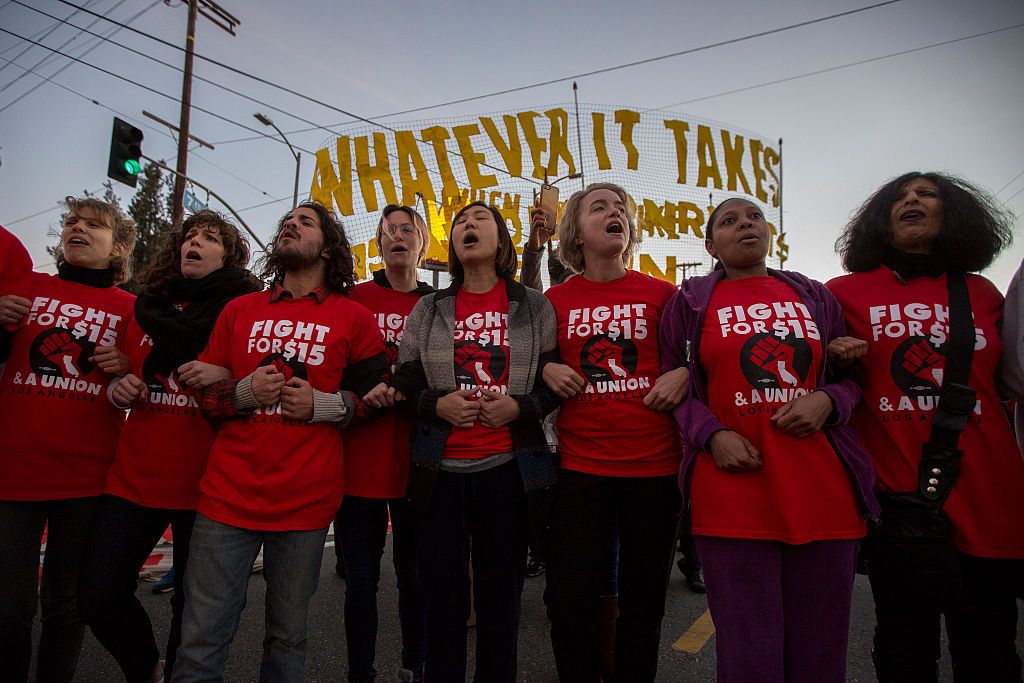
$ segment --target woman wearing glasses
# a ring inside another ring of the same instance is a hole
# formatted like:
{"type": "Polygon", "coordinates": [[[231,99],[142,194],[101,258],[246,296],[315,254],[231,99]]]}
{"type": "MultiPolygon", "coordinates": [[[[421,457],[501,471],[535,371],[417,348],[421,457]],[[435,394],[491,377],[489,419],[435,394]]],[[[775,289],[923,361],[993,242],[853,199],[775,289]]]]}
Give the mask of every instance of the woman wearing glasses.
{"type": "MultiPolygon", "coordinates": [[[[336,546],[346,574],[344,617],[350,681],[373,680],[377,673],[374,664],[378,622],[377,599],[381,558],[384,551],[389,515],[393,534],[393,559],[399,595],[399,619],[402,635],[402,680],[421,681],[423,665],[423,614],[415,561],[415,537],[410,505],[405,497],[409,465],[409,438],[413,421],[401,412],[389,411],[376,421],[345,431],[345,495],[335,521],[336,546]]],[[[435,290],[417,279],[417,268],[429,248],[429,234],[423,218],[410,206],[388,205],[382,212],[375,239],[385,268],[374,273],[372,279],[353,288],[348,296],[373,312],[385,343],[389,365],[394,372],[407,316],[422,296],[435,290]]]]}

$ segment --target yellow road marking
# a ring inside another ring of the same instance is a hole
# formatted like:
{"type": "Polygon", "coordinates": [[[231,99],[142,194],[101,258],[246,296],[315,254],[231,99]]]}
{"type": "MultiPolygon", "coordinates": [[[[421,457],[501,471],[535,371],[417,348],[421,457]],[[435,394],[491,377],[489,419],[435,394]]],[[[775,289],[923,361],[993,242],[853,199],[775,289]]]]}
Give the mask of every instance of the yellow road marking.
{"type": "Polygon", "coordinates": [[[700,652],[700,651],[715,632],[715,630],[709,610],[705,610],[684,634],[682,634],[672,647],[677,650],[693,654],[700,652]]]}

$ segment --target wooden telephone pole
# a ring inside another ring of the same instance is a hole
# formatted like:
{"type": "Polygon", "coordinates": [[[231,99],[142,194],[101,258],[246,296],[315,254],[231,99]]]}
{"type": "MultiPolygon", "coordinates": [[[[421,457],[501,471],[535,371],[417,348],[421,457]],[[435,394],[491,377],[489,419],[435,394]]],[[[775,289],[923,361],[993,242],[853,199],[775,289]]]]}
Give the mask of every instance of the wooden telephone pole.
{"type": "Polygon", "coordinates": [[[186,183],[190,117],[192,76],[197,15],[201,14],[231,35],[235,35],[234,28],[241,22],[212,0],[187,0],[188,14],[184,71],[182,91],[178,142],[177,169],[172,197],[172,225],[176,228],[182,223],[184,211],[183,200],[186,183]]]}

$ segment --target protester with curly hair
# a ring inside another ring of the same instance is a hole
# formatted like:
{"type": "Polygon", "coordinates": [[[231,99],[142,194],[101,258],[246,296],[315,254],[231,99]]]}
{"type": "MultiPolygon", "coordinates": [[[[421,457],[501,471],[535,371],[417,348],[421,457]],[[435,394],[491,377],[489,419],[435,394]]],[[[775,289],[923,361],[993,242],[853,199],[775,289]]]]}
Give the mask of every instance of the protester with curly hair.
{"type": "Polygon", "coordinates": [[[179,230],[167,233],[140,278],[142,290],[135,303],[124,346],[129,360],[129,373],[113,380],[108,389],[109,400],[118,408],[131,408],[98,509],[86,550],[79,586],[79,603],[82,616],[102,645],[115,657],[128,682],[158,681],[172,672],[181,630],[181,619],[185,597],[183,585],[201,478],[215,433],[213,425],[202,417],[197,400],[200,388],[227,377],[226,370],[195,360],[206,344],[219,313],[232,298],[261,289],[261,284],[246,268],[250,254],[248,244],[236,227],[214,211],[203,210],[187,218],[179,230]],[[150,620],[135,594],[138,573],[169,523],[173,532],[173,566],[175,584],[165,666],[161,661],[150,620]]]}
{"type": "Polygon", "coordinates": [[[990,281],[978,275],[1011,242],[1011,215],[991,197],[964,180],[940,173],[909,172],[887,182],[864,202],[836,244],[849,274],[827,283],[842,305],[850,334],[868,341],[868,353],[860,360],[864,396],[853,420],[872,456],[882,508],[881,523],[870,528],[866,557],[877,616],[873,656],[879,681],[934,681],[939,656],[939,617],[944,615],[956,680],[1020,681],[1022,664],[1015,648],[1018,594],[1024,571],[1024,465],[996,390],[996,371],[1002,351],[999,329],[1003,298],[990,281]]]}
{"type": "Polygon", "coordinates": [[[355,280],[350,248],[341,225],[330,211],[317,202],[302,203],[282,219],[264,262],[263,275],[271,280],[270,290],[238,297],[224,307],[199,361],[227,369],[232,377],[204,388],[201,403],[205,415],[222,420],[211,449],[200,492],[185,581],[186,603],[173,681],[220,680],[245,601],[251,566],[263,545],[267,616],[260,680],[302,680],[308,646],[307,621],[309,605],[318,582],[327,530],[340,504],[345,484],[341,430],[368,414],[360,398],[388,376],[381,336],[371,313],[345,295],[355,280]]]}
{"type": "Polygon", "coordinates": [[[42,607],[42,623],[36,677],[46,681],[70,681],[74,676],[84,632],[76,598],[80,559],[113,456],[125,414],[102,396],[110,374],[127,373],[125,357],[120,351],[135,297],[116,287],[130,279],[130,262],[136,236],[135,224],[115,205],[95,198],[66,198],[67,212],[55,253],[58,274],[32,273],[29,299],[6,295],[0,302],[0,320],[21,325],[14,331],[0,330],[0,335],[9,335],[9,357],[0,384],[0,558],[0,660],[5,680],[27,681],[31,664],[32,624],[38,601],[42,607]],[[40,542],[48,527],[41,585],[39,581],[40,542]]]}

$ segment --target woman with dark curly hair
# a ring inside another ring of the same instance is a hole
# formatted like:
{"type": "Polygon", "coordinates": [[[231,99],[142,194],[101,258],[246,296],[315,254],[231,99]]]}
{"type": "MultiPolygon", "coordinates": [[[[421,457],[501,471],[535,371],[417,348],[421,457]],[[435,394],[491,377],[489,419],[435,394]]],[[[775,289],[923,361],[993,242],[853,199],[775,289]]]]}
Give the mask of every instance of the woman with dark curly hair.
{"type": "Polygon", "coordinates": [[[970,273],[986,268],[1011,239],[1011,217],[991,197],[965,181],[944,174],[911,172],[890,180],[865,201],[838,240],[837,247],[849,274],[827,283],[843,307],[849,333],[868,342],[868,352],[860,359],[864,397],[853,419],[872,456],[882,508],[881,523],[870,528],[866,550],[877,620],[873,656],[879,681],[936,680],[940,616],[944,615],[956,680],[1020,681],[1021,663],[1015,648],[1017,617],[1016,595],[1024,571],[1024,464],[997,394],[995,376],[1002,349],[999,327],[1003,297],[987,279],[970,273]]]}
{"type": "Polygon", "coordinates": [[[205,209],[187,218],[179,230],[167,233],[140,279],[142,288],[127,329],[125,349],[129,360],[129,373],[112,380],[107,395],[117,409],[131,408],[97,511],[80,578],[79,603],[83,619],[118,662],[128,682],[159,680],[161,675],[170,677],[180,636],[189,541],[199,495],[199,485],[214,436],[214,426],[202,417],[197,400],[200,388],[227,376],[225,370],[196,361],[207,341],[219,313],[232,298],[262,289],[260,283],[246,268],[250,248],[236,227],[216,212],[205,209]],[[150,620],[135,594],[138,572],[169,523],[172,527],[175,587],[165,666],[161,663],[150,620]]]}
{"type": "Polygon", "coordinates": [[[399,351],[400,364],[388,396],[405,396],[419,417],[410,448],[409,494],[417,514],[417,560],[426,614],[424,680],[446,682],[465,681],[467,665],[467,623],[472,588],[477,615],[475,680],[491,683],[512,683],[516,678],[520,599],[525,577],[527,542],[527,493],[552,484],[555,468],[539,422],[557,403],[540,378],[543,364],[556,356],[554,312],[543,295],[516,282],[517,255],[503,217],[495,207],[475,201],[455,214],[449,240],[449,267],[453,282],[448,288],[421,297],[408,317],[399,351]],[[474,568],[472,582],[469,573],[470,557],[474,568]]]}
{"type": "Polygon", "coordinates": [[[0,328],[0,337],[8,336],[6,367],[0,382],[0,651],[1,678],[6,681],[28,681],[31,661],[33,620],[38,603],[42,608],[42,625],[36,674],[39,681],[70,681],[74,676],[84,632],[76,600],[80,560],[124,420],[124,413],[101,396],[110,375],[125,372],[125,357],[120,351],[135,297],[117,287],[130,279],[131,255],[136,237],[135,224],[116,205],[94,198],[68,198],[56,256],[57,274],[32,273],[28,300],[15,295],[0,300],[0,321],[21,323],[14,332],[0,328]],[[41,541],[47,528],[41,584],[39,570],[41,541]]]}

